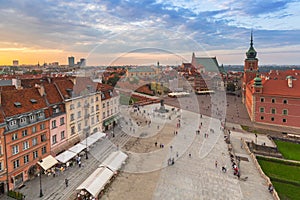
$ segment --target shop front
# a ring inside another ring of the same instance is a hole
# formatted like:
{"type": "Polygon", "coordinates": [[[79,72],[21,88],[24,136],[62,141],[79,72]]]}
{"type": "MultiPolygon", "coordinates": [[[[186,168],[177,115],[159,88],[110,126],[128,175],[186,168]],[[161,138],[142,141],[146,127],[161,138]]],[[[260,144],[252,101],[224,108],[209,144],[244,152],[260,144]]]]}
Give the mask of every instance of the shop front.
{"type": "Polygon", "coordinates": [[[18,188],[19,187],[23,184],[24,180],[24,175],[22,171],[21,173],[17,175],[12,177],[12,181],[14,185],[14,188],[18,188]]]}
{"type": "Polygon", "coordinates": [[[120,117],[116,115],[116,116],[111,117],[103,121],[103,128],[101,128],[105,131],[110,130],[117,124],[119,118],[120,117]]]}

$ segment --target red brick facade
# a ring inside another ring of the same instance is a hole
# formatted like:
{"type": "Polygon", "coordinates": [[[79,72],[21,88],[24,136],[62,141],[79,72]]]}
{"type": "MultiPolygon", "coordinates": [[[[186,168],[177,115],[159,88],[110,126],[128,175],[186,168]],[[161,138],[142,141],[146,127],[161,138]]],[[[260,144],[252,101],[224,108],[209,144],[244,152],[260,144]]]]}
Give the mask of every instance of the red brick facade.
{"type": "Polygon", "coordinates": [[[247,58],[245,59],[243,85],[243,101],[246,107],[251,120],[253,122],[271,125],[295,128],[300,128],[300,74],[300,70],[290,70],[282,71],[276,70],[276,72],[272,71],[268,73],[258,75],[258,60],[256,57],[256,52],[253,47],[252,35],[251,37],[251,45],[247,53],[246,52],[247,58]]]}

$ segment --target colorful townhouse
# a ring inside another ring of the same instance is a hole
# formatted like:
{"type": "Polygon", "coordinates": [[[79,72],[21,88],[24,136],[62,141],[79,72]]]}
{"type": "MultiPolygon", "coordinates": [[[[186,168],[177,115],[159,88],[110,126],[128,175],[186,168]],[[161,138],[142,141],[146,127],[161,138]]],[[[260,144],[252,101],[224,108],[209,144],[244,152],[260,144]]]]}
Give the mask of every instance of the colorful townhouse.
{"type": "Polygon", "coordinates": [[[55,156],[56,155],[64,151],[68,146],[66,134],[66,117],[65,106],[63,100],[63,99],[55,85],[52,83],[48,84],[42,85],[38,85],[38,87],[44,87],[43,89],[45,92],[45,98],[47,105],[49,109],[50,120],[49,124],[50,132],[50,143],[51,155],[55,156]]]}
{"type": "Polygon", "coordinates": [[[0,115],[0,195],[5,193],[7,190],[7,168],[5,149],[5,142],[4,137],[5,125],[3,115],[0,115]]]}
{"type": "Polygon", "coordinates": [[[102,126],[102,130],[108,130],[113,128],[116,124],[118,119],[119,113],[119,96],[112,86],[104,84],[98,83],[97,87],[97,91],[100,93],[101,97],[101,101],[102,105],[101,104],[102,117],[101,122],[102,126]]]}
{"type": "Polygon", "coordinates": [[[4,124],[5,128],[1,137],[5,147],[4,153],[6,162],[4,168],[6,172],[6,179],[7,189],[10,190],[21,186],[24,182],[34,176],[37,170],[37,162],[50,154],[50,141],[49,118],[49,111],[44,96],[44,92],[39,88],[32,88],[16,90],[2,91],[0,95],[0,114],[4,124]]]}
{"type": "Polygon", "coordinates": [[[81,140],[90,135],[98,131],[102,131],[101,122],[101,96],[99,92],[97,92],[97,83],[92,82],[90,78],[79,77],[57,81],[54,83],[64,101],[66,114],[66,136],[69,147],[77,143],[81,140]]]}

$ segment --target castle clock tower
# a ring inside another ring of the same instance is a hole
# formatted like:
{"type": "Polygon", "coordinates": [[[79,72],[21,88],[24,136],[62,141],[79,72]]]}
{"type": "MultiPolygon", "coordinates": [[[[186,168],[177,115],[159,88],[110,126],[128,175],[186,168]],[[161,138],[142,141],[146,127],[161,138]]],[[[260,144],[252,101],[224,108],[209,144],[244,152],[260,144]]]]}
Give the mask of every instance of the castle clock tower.
{"type": "Polygon", "coordinates": [[[255,78],[257,73],[258,73],[258,60],[256,57],[257,53],[254,48],[253,45],[253,33],[251,32],[250,48],[249,49],[246,53],[247,58],[245,59],[244,63],[244,67],[243,86],[243,94],[242,92],[243,98],[243,103],[245,103],[245,97],[246,87],[247,83],[248,83],[255,78]]]}

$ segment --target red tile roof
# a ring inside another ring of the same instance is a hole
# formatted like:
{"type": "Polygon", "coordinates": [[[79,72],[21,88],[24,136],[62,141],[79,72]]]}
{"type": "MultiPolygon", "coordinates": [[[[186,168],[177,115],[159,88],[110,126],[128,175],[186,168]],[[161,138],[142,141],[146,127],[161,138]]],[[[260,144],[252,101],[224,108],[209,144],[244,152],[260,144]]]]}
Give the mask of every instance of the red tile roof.
{"type": "Polygon", "coordinates": [[[76,82],[73,88],[74,95],[78,96],[79,95],[84,91],[92,92],[96,92],[97,88],[97,83],[93,82],[89,77],[77,77],[76,80],[76,82]],[[89,86],[89,90],[88,88],[89,86]]]}
{"type": "Polygon", "coordinates": [[[264,77],[268,77],[270,79],[280,79],[285,80],[287,76],[291,75],[292,76],[298,79],[300,79],[300,70],[296,70],[290,69],[292,70],[272,70],[269,72],[262,73],[263,78],[264,77]]]}
{"type": "Polygon", "coordinates": [[[7,86],[2,86],[0,87],[0,91],[14,90],[16,90],[16,87],[14,85],[11,85],[7,86]]]}
{"type": "Polygon", "coordinates": [[[104,100],[105,100],[118,95],[116,91],[115,92],[114,87],[111,86],[106,84],[98,83],[97,86],[97,91],[101,91],[104,95],[104,99],[102,96],[101,99],[104,100]],[[113,96],[110,96],[110,91],[112,92],[113,96]]]}
{"type": "Polygon", "coordinates": [[[46,94],[46,99],[48,100],[49,104],[55,104],[62,103],[63,101],[63,99],[60,94],[58,90],[55,86],[54,84],[45,84],[44,86],[46,94]]]}
{"type": "Polygon", "coordinates": [[[17,90],[3,91],[1,93],[1,106],[4,113],[5,117],[8,117],[24,113],[30,112],[44,108],[48,108],[45,99],[39,93],[37,88],[30,88],[28,89],[17,90]],[[16,107],[14,103],[18,101],[21,105],[20,107],[16,107]],[[36,100],[36,103],[33,103],[29,100],[33,99],[36,100]]]}
{"type": "Polygon", "coordinates": [[[59,93],[63,96],[64,99],[72,98],[71,97],[67,90],[69,89],[73,90],[73,86],[74,86],[73,82],[70,80],[58,80],[60,81],[55,81],[55,83],[54,83],[58,89],[59,93]]]}
{"type": "MultiPolygon", "coordinates": [[[[288,87],[288,81],[284,79],[285,80],[279,79],[275,79],[277,80],[271,79],[268,80],[264,78],[262,79],[263,91],[263,95],[278,96],[291,97],[296,98],[300,98],[300,80],[293,80],[292,83],[292,88],[288,87]]],[[[247,86],[251,88],[254,83],[254,80],[253,80],[249,82],[247,86]]]]}

